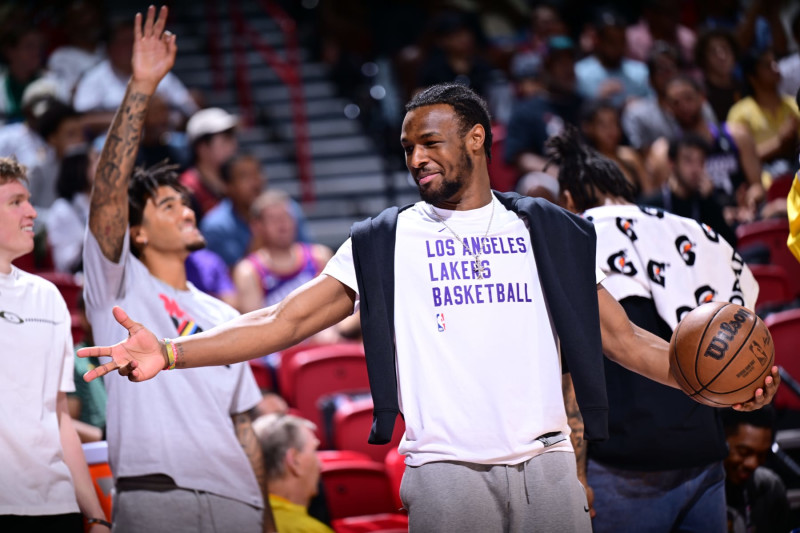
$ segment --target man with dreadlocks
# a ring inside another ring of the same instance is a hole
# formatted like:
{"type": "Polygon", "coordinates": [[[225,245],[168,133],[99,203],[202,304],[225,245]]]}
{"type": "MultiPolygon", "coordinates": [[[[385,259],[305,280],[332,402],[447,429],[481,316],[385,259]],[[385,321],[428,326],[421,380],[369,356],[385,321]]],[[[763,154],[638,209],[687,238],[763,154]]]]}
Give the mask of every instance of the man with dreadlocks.
{"type": "MultiPolygon", "coordinates": [[[[550,140],[554,161],[559,164],[559,177],[563,206],[593,222],[597,235],[597,263],[606,275],[602,285],[618,300],[632,322],[668,341],[680,318],[698,305],[711,301],[730,301],[753,309],[759,289],[750,270],[730,245],[709,226],[650,207],[635,206],[631,187],[615,163],[583,144],[573,128],[550,140]]],[[[609,403],[609,440],[589,443],[587,479],[594,492],[597,515],[593,522],[594,532],[726,531],[726,513],[723,459],[728,455],[719,410],[698,404],[679,391],[647,379],[606,358],[605,369],[609,403]]]]}
{"type": "MultiPolygon", "coordinates": [[[[602,276],[595,267],[595,235],[591,224],[543,200],[491,192],[487,165],[491,147],[491,124],[485,101],[468,88],[457,84],[441,84],[422,90],[407,105],[400,139],[407,165],[423,200],[403,209],[391,208],[357,225],[321,274],[274,306],[252,312],[198,336],[160,340],[117,307],[113,314],[132,336],[116,346],[89,348],[79,354],[112,356],[113,361],[88,372],[87,380],[117,369],[134,381],[150,379],[167,364],[180,368],[230,363],[278,351],[344,319],[359,306],[374,409],[370,443],[389,442],[398,412],[405,417],[406,431],[398,449],[407,459],[400,495],[409,513],[411,531],[590,532],[588,502],[579,483],[562,389],[562,370],[570,373],[588,439],[606,436],[606,399],[601,350],[609,356],[655,380],[677,387],[668,369],[668,343],[631,324],[620,306],[599,283],[602,276]]],[[[759,406],[774,394],[776,371],[745,409],[759,406]]]]}
{"type": "MultiPolygon", "coordinates": [[[[274,530],[271,513],[265,511],[262,495],[264,472],[260,448],[250,423],[249,411],[262,399],[248,364],[241,363],[169,374],[142,387],[119,376],[108,376],[107,431],[110,464],[115,482],[114,531],[188,532],[205,531],[261,532],[274,530]]],[[[189,253],[205,245],[173,166],[162,164],[147,169],[133,168],[149,99],[174,62],[176,51],[175,38],[165,31],[166,7],[157,18],[151,5],[143,28],[141,15],[136,16],[132,77],[122,104],[113,121],[99,161],[91,197],[89,223],[84,249],[85,295],[88,316],[98,343],[114,343],[126,337],[126,331],[111,318],[110,308],[123,304],[145,318],[160,336],[190,335],[238,316],[233,308],[199,291],[186,280],[185,260],[189,253]]]]}

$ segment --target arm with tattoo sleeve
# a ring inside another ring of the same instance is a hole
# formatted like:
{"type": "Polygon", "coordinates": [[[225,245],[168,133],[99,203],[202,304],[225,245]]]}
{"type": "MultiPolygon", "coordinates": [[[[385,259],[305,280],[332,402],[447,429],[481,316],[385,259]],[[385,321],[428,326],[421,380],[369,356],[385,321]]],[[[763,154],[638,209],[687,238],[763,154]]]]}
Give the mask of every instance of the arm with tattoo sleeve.
{"type": "Polygon", "coordinates": [[[155,8],[150,6],[143,28],[141,15],[137,13],[134,24],[135,41],[132,62],[133,72],[122,103],[115,116],[109,131],[99,160],[91,195],[89,222],[89,228],[107,259],[116,262],[120,256],[128,221],[128,180],[133,168],[140,140],[148,102],[162,78],[168,73],[174,63],[176,51],[175,36],[164,31],[168,9],[163,6],[156,21],[155,8]]]}

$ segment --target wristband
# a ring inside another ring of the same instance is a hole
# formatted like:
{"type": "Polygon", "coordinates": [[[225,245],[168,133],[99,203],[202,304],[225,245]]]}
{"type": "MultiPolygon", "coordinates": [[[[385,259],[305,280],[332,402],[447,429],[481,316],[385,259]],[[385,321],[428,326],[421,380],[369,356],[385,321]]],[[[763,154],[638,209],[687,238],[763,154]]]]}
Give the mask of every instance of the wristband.
{"type": "Polygon", "coordinates": [[[112,525],[111,523],[104,519],[98,518],[88,518],[86,523],[90,526],[94,524],[97,524],[102,525],[110,529],[111,529],[112,525]]]}
{"type": "Polygon", "coordinates": [[[176,360],[175,355],[174,346],[171,340],[167,338],[164,338],[163,341],[165,345],[167,357],[167,361],[163,369],[164,370],[171,370],[175,368],[176,360]]]}

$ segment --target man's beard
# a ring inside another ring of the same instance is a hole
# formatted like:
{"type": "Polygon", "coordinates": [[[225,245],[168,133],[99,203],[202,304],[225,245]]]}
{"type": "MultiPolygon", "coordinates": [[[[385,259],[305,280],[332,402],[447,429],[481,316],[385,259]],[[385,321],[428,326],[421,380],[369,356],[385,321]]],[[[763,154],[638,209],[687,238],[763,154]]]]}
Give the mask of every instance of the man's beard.
{"type": "Polygon", "coordinates": [[[190,243],[186,245],[186,251],[192,252],[206,248],[206,243],[205,239],[201,237],[197,241],[190,243]]]}
{"type": "Polygon", "coordinates": [[[443,181],[440,187],[436,188],[429,188],[425,190],[419,187],[420,196],[423,201],[432,205],[436,205],[448,201],[465,187],[462,176],[470,175],[474,166],[466,151],[465,147],[462,146],[461,159],[461,165],[454,171],[455,179],[451,181],[443,181]]]}

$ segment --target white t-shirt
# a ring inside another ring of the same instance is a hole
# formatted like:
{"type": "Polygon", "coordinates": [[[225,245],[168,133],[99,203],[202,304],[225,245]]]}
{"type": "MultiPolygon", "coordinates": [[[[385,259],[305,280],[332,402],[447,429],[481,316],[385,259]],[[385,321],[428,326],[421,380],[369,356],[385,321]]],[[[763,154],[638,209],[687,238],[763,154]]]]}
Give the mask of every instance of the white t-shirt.
{"type": "MultiPolygon", "coordinates": [[[[105,59],[88,71],[87,70],[76,86],[73,102],[75,109],[80,112],[115,111],[123,101],[127,87],[129,76],[123,76],[114,71],[109,60],[105,59]]],[[[157,88],[157,94],[166,100],[169,105],[178,109],[186,116],[193,114],[198,108],[185,86],[175,75],[170,72],[162,79],[157,88]]]]}
{"type": "Polygon", "coordinates": [[[45,224],[56,270],[63,272],[71,272],[81,259],[83,246],[84,234],[87,226],[90,202],[89,195],[85,193],[76,193],[72,200],[61,198],[56,199],[49,210],[45,224]]]}
{"type": "MultiPolygon", "coordinates": [[[[450,460],[487,464],[518,464],[544,451],[542,443],[534,439],[549,432],[569,433],[561,386],[561,370],[556,335],[545,305],[529,233],[523,221],[494,198],[494,216],[480,259],[485,269],[485,279],[475,279],[471,271],[472,248],[468,254],[448,229],[431,215],[431,206],[421,201],[399,214],[395,255],[395,320],[396,354],[400,406],[405,418],[406,432],[399,447],[409,465],[416,466],[430,462],[450,460]]],[[[470,211],[436,210],[456,233],[476,246],[486,231],[493,208],[489,205],[470,211]]],[[[322,271],[358,292],[349,238],[322,271]]],[[[546,450],[572,451],[568,439],[546,450]]]]}
{"type": "Polygon", "coordinates": [[[13,267],[10,274],[0,274],[0,338],[2,342],[2,356],[0,360],[0,488],[0,514],[49,515],[79,512],[72,478],[63,457],[56,407],[58,392],[74,392],[73,371],[73,353],[70,316],[63,298],[52,283],[13,267]]]}
{"type": "MultiPolygon", "coordinates": [[[[107,399],[107,438],[109,446],[109,462],[114,478],[138,476],[159,473],[171,476],[179,487],[205,491],[261,507],[262,496],[251,466],[235,434],[231,416],[252,409],[260,400],[261,396],[247,362],[231,365],[207,367],[162,372],[155,379],[135,384],[115,372],[106,376],[107,399]]],[[[159,338],[187,335],[209,329],[238,315],[232,307],[200,291],[190,284],[187,291],[177,290],[151,275],[145,266],[130,253],[128,232],[125,237],[119,264],[106,259],[93,235],[87,230],[84,248],[85,295],[88,315],[96,345],[112,345],[126,338],[128,332],[114,320],[111,310],[114,305],[122,306],[132,319],[143,324],[159,338]]]]}
{"type": "Polygon", "coordinates": [[[98,46],[94,52],[89,52],[81,48],[69,45],[65,45],[53,50],[48,59],[47,66],[50,76],[59,83],[62,97],[65,97],[65,101],[70,101],[76,85],[84,73],[104,59],[105,55],[104,47],[98,46]]]}

